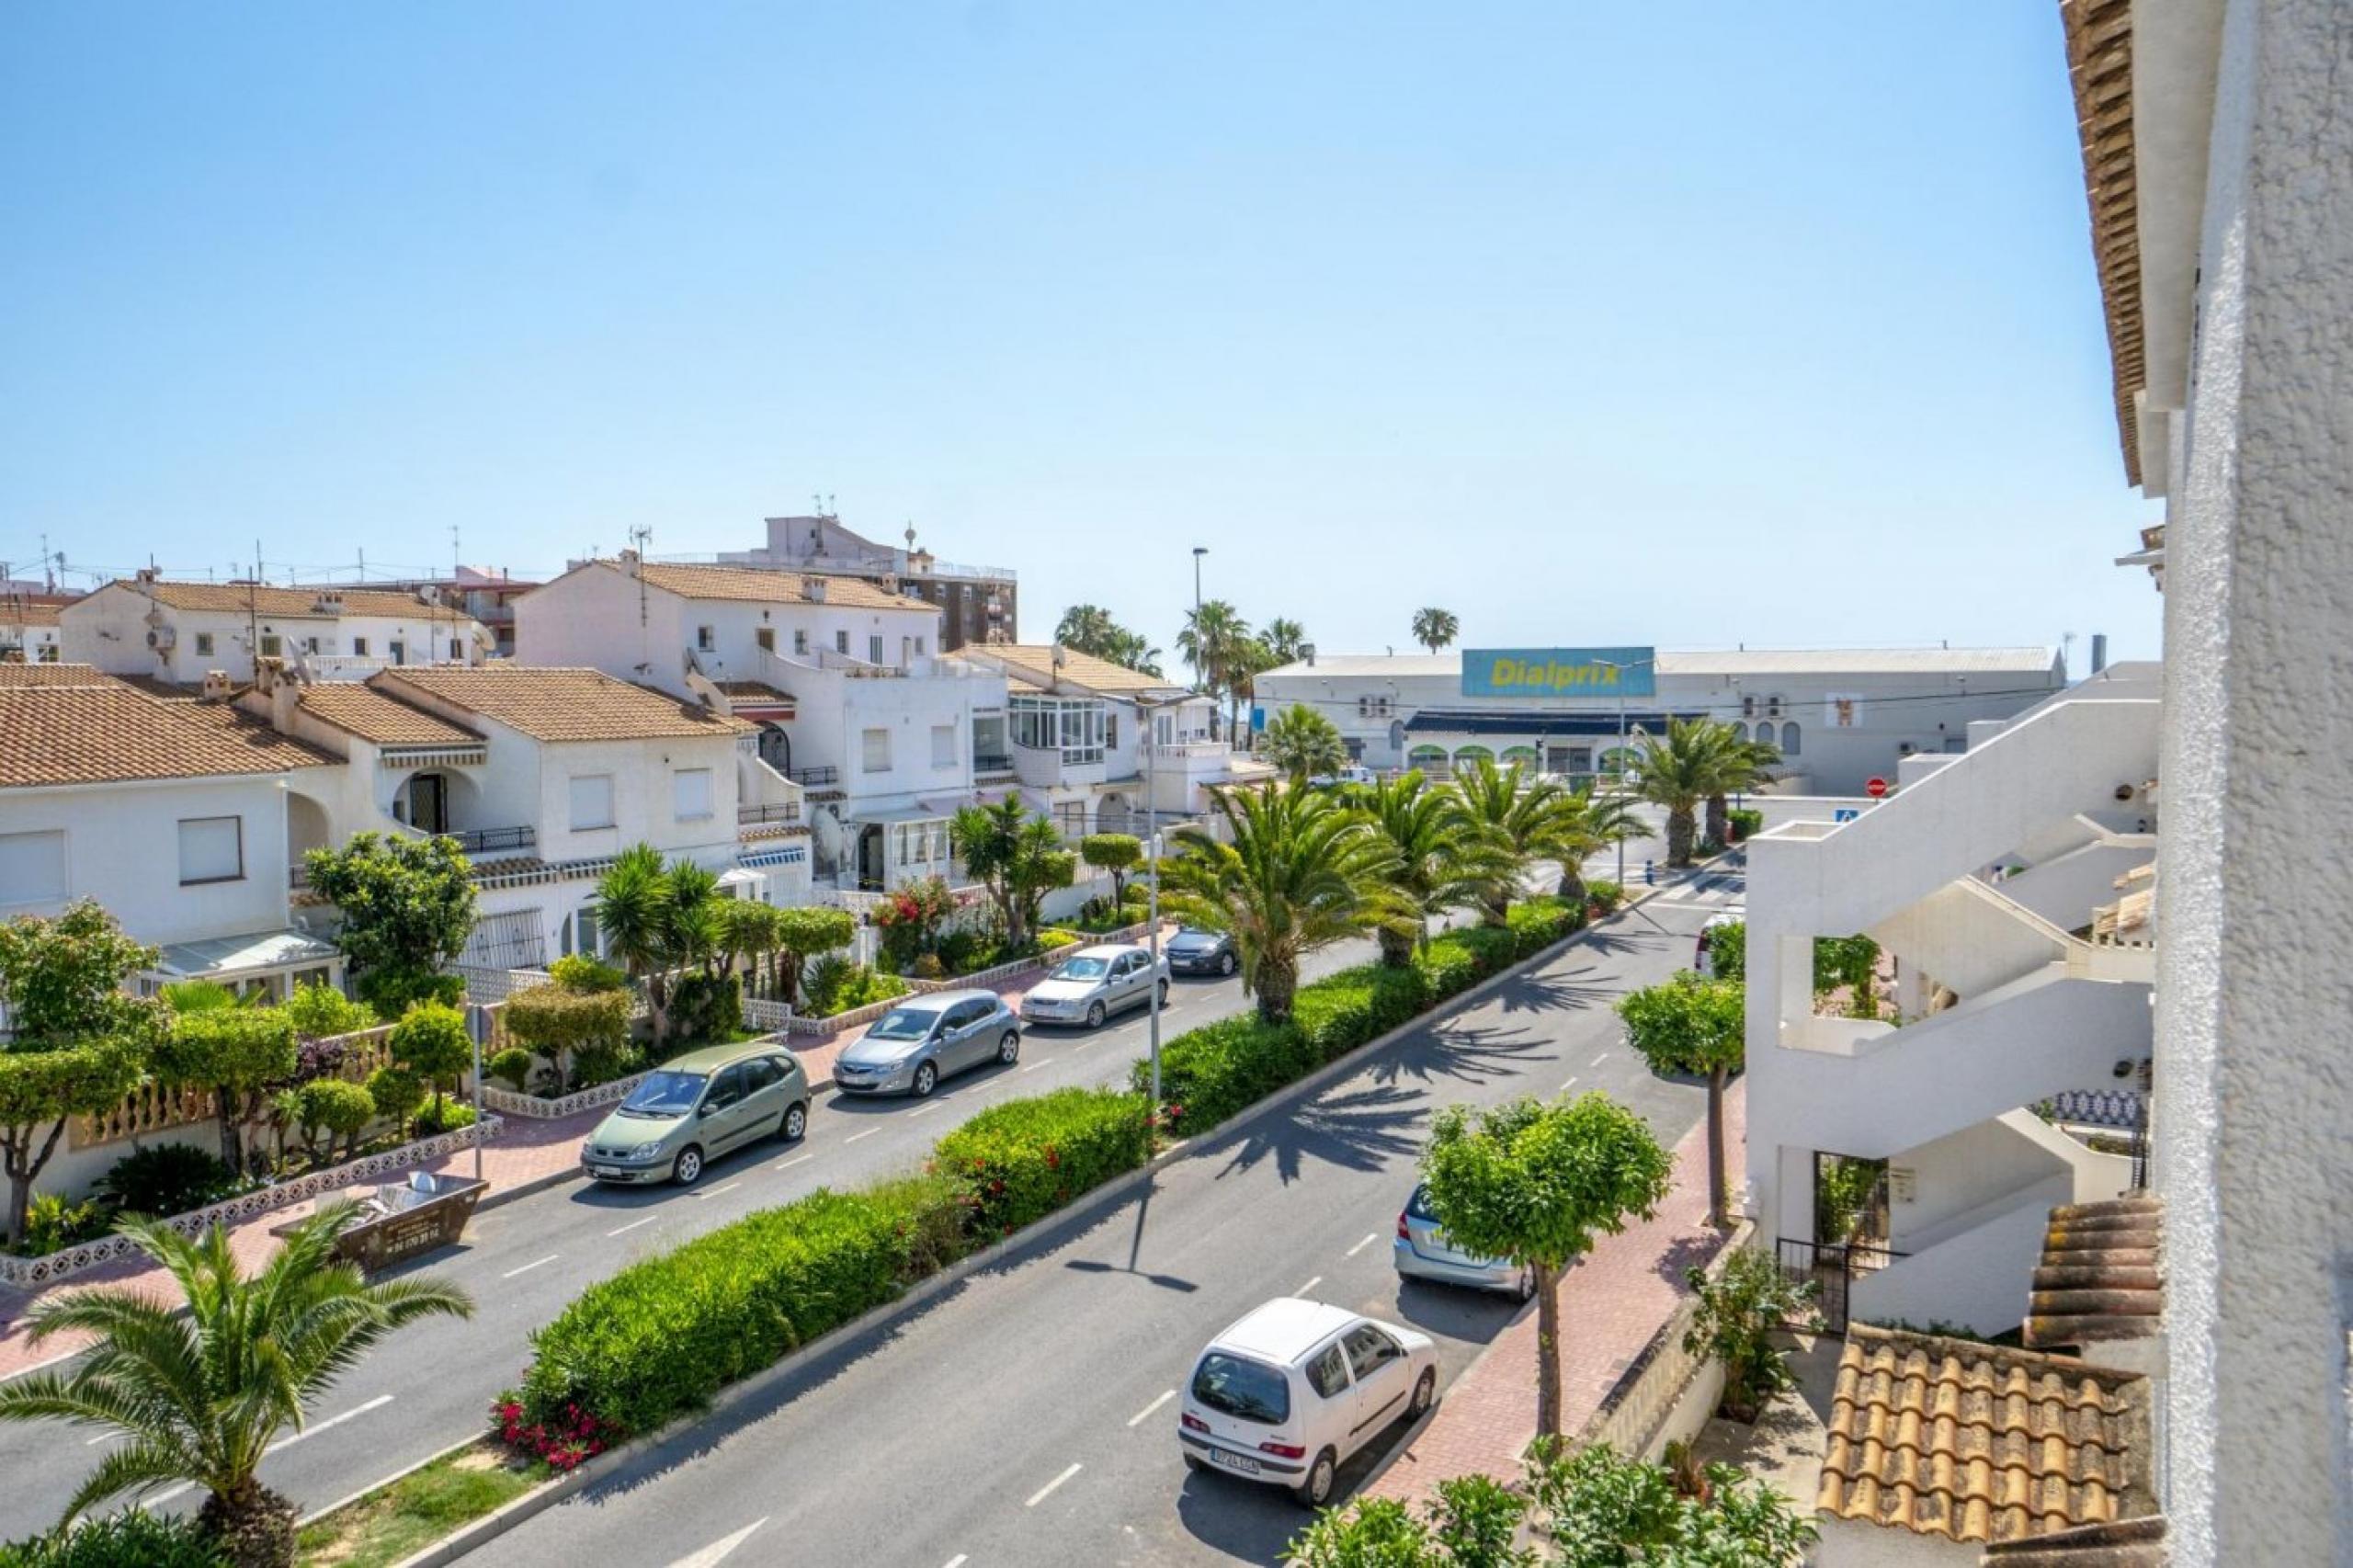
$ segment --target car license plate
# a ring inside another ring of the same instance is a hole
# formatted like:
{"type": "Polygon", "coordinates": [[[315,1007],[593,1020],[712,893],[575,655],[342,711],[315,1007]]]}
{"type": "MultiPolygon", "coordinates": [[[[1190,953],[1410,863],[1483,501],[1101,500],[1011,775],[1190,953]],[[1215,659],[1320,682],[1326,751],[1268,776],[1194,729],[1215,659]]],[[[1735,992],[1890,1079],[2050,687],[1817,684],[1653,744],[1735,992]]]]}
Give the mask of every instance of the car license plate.
{"type": "Polygon", "coordinates": [[[591,1176],[608,1178],[616,1177],[624,1174],[620,1168],[607,1165],[591,1164],[586,1167],[591,1176]]]}
{"type": "Polygon", "coordinates": [[[1257,1461],[1220,1449],[1211,1448],[1208,1456],[1212,1463],[1238,1473],[1255,1476],[1261,1473],[1261,1468],[1257,1461]]]}

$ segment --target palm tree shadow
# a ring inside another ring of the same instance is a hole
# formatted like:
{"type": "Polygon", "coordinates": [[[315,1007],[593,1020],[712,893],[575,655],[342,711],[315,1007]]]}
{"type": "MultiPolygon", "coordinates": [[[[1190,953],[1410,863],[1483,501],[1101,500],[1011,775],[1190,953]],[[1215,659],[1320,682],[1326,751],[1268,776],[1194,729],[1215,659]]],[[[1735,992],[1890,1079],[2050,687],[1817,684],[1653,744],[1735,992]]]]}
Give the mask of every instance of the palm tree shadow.
{"type": "Polygon", "coordinates": [[[1413,1157],[1421,1146],[1420,1130],[1427,1117],[1427,1093],[1391,1084],[1320,1096],[1303,1103],[1289,1116],[1265,1117],[1233,1138],[1228,1159],[1215,1179],[1250,1171],[1272,1158],[1279,1179],[1287,1186],[1299,1178],[1310,1159],[1346,1170],[1374,1172],[1397,1156],[1413,1157]]]}

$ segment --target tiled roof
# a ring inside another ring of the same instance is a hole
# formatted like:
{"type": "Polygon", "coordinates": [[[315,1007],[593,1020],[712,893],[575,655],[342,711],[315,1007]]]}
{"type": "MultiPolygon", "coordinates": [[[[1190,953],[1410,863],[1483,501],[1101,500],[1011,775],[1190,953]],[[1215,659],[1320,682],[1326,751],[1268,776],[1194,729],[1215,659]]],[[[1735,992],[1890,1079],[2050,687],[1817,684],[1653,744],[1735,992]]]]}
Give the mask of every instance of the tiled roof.
{"type": "Polygon", "coordinates": [[[303,688],[299,701],[301,710],[359,739],[381,745],[477,745],[482,736],[362,683],[346,681],[313,684],[303,688]]]}
{"type": "Polygon", "coordinates": [[[1182,689],[1182,683],[1140,672],[1088,653],[1067,648],[1060,650],[1062,661],[1058,668],[1053,645],[990,644],[962,650],[981,660],[1002,665],[1040,687],[1049,688],[1058,681],[1101,695],[1128,695],[1142,692],[1169,692],[1182,689]]]}
{"type": "Polygon", "coordinates": [[[1939,1336],[1875,1329],[1853,1324],[1838,1368],[1817,1505],[1827,1515],[1971,1543],[2009,1541],[2150,1513],[2147,1381],[2076,1359],[1939,1336]]]}
{"type": "Polygon", "coordinates": [[[2096,263],[2100,284],[2109,345],[2114,403],[2128,480],[2136,486],[2141,482],[2136,400],[2146,382],[2132,92],[2132,0],[2062,0],[2060,8],[2076,111],[2096,263]]]}
{"type": "Polygon", "coordinates": [[[0,661],[0,687],[77,686],[119,684],[115,678],[85,664],[0,661]]]}
{"type": "Polygon", "coordinates": [[[187,610],[246,613],[249,609],[274,619],[328,619],[337,612],[319,608],[321,595],[332,593],[341,597],[341,615],[425,620],[472,619],[460,609],[428,605],[412,593],[359,588],[299,587],[161,581],[147,585],[119,578],[112,585],[135,594],[150,592],[162,604],[187,610]]]}
{"type": "Polygon", "coordinates": [[[52,604],[31,604],[11,599],[0,599],[0,625],[27,626],[54,626],[59,624],[58,617],[59,606],[52,604]]]}
{"type": "Polygon", "coordinates": [[[792,702],[792,697],[766,683],[753,680],[726,680],[716,683],[722,692],[732,699],[741,699],[762,702],[792,702]]]}
{"type": "Polygon", "coordinates": [[[2153,1196],[2143,1195],[2097,1202],[2056,1207],[2051,1210],[2040,1263],[2034,1274],[2023,1339],[2030,1347],[2050,1348],[2149,1337],[2160,1333],[2163,1301],[2161,1265],[2162,1200],[2153,1196]]]}
{"type": "Polygon", "coordinates": [[[115,677],[124,684],[160,700],[171,702],[194,701],[201,693],[200,686],[185,686],[148,675],[128,675],[115,677]]]}
{"type": "Polygon", "coordinates": [[[1984,1568],[2165,1568],[2169,1561],[2166,1519],[2160,1514],[2124,1521],[2082,1527],[2042,1536],[1988,1545],[1979,1560],[1984,1568]]]}
{"type": "Polygon", "coordinates": [[[424,694],[545,742],[608,741],[723,735],[750,731],[751,725],[667,695],[620,680],[596,670],[497,664],[476,667],[452,665],[405,667],[380,672],[366,683],[393,698],[424,694]]]}
{"type": "MultiPolygon", "coordinates": [[[[879,586],[857,577],[820,574],[805,579],[803,574],[767,568],[645,562],[637,569],[646,583],[688,599],[787,603],[803,602],[805,580],[822,582],[823,603],[828,606],[918,611],[936,615],[933,608],[920,601],[885,592],[879,586]]],[[[600,565],[619,567],[614,562],[599,562],[600,565]]]]}
{"type": "Polygon", "coordinates": [[[162,703],[119,682],[81,686],[0,687],[0,788],[275,773],[290,767],[325,765],[336,760],[233,712],[223,705],[162,703]]]}

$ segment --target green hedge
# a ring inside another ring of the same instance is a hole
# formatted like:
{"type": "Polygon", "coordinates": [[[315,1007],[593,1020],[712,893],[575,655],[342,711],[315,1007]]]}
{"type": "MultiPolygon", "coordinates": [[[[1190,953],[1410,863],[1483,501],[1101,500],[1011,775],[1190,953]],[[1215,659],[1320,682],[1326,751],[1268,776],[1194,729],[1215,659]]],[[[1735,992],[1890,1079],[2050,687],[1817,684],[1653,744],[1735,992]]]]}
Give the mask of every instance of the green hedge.
{"type": "Polygon", "coordinates": [[[165,1517],[135,1507],[113,1514],[93,1517],[48,1535],[0,1544],[0,1568],[230,1568],[230,1561],[219,1544],[209,1536],[193,1516],[165,1517]]]}
{"type": "Polygon", "coordinates": [[[532,1337],[533,1358],[518,1394],[529,1422],[551,1421],[574,1405],[625,1434],[642,1432],[705,1403],[723,1386],[773,1364],[791,1350],[896,1298],[915,1279],[942,1266],[940,1237],[958,1213],[954,1189],[944,1182],[914,1180],[847,1195],[822,1188],[795,1202],[748,1216],[593,1285],[532,1337]]]}
{"type": "Polygon", "coordinates": [[[1098,1185],[1143,1165],[1150,1156],[1147,1099],[1139,1094],[1072,1087],[1037,1097],[1012,1100],[983,1110],[938,1141],[934,1168],[956,1187],[971,1234],[992,1240],[1033,1222],[1098,1185]]]}

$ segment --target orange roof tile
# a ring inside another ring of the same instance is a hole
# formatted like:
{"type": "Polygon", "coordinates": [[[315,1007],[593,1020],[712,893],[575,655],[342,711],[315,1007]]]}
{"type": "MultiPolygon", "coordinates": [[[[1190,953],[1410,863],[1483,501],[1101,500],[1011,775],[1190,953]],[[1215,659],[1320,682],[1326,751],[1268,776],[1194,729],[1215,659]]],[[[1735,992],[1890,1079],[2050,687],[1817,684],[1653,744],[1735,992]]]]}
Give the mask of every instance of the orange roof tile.
{"type": "Polygon", "coordinates": [[[1041,687],[1050,688],[1057,680],[1097,694],[1124,696],[1142,692],[1172,692],[1183,689],[1182,683],[1144,673],[1074,649],[1063,648],[1060,666],[1055,664],[1056,648],[1051,645],[987,644],[964,648],[959,652],[983,662],[1000,664],[1041,687]]]}
{"type": "Polygon", "coordinates": [[[59,624],[58,613],[61,607],[54,604],[38,604],[11,599],[0,599],[0,625],[27,626],[55,626],[59,624]]]}
{"type": "Polygon", "coordinates": [[[2150,1513],[2147,1381],[2140,1376],[2061,1357],[1940,1336],[1855,1325],[1839,1363],[1817,1500],[1824,1514],[1970,1543],[2008,1541],[2150,1513]]]}
{"type": "MultiPolygon", "coordinates": [[[[824,605],[938,613],[922,601],[890,593],[858,577],[824,574],[805,574],[763,567],[646,563],[637,568],[645,583],[688,599],[789,603],[804,601],[804,581],[821,582],[824,605]]],[[[598,564],[620,569],[618,563],[599,561],[598,564]]]]}
{"type": "Polygon", "coordinates": [[[365,741],[382,745],[479,745],[482,736],[361,682],[318,683],[304,687],[300,699],[300,709],[318,720],[365,741]]]}
{"type": "Polygon", "coordinates": [[[2022,1337],[2028,1346],[2044,1349],[2154,1336],[2160,1332],[2163,1294],[2160,1255],[2163,1206],[2160,1199],[2144,1194],[2104,1201],[2058,1206],[2051,1210],[2040,1263],[2035,1271],[2022,1337]]]}
{"type": "Polygon", "coordinates": [[[411,666],[380,672],[366,683],[390,697],[413,700],[420,693],[548,743],[726,735],[750,732],[754,726],[676,698],[588,669],[494,664],[482,666],[411,666]]]}
{"type": "Polygon", "coordinates": [[[158,581],[146,586],[127,578],[111,584],[136,594],[150,591],[158,602],[180,609],[244,613],[250,609],[275,619],[331,619],[336,615],[403,619],[419,621],[473,619],[457,608],[429,605],[412,593],[325,586],[287,587],[248,585],[158,581]],[[341,599],[341,610],[320,608],[321,596],[333,594],[341,599]]]}
{"type": "Polygon", "coordinates": [[[116,678],[85,664],[56,663],[31,663],[7,661],[0,663],[0,687],[114,685],[120,684],[116,678]]]}
{"type": "Polygon", "coordinates": [[[100,685],[0,687],[0,788],[276,773],[291,767],[323,766],[337,760],[219,704],[178,704],[157,701],[119,681],[100,685]]]}

